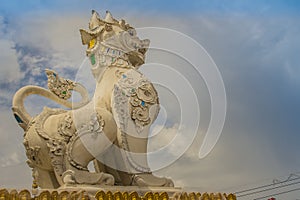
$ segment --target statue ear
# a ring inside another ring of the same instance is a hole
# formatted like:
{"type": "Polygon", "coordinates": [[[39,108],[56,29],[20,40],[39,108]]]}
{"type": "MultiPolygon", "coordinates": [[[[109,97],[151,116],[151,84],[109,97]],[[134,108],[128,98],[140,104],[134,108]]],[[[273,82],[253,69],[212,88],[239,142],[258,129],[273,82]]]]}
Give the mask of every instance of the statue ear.
{"type": "Polygon", "coordinates": [[[125,28],[125,20],[121,19],[119,22],[120,27],[125,30],[126,26],[125,28]]]}
{"type": "Polygon", "coordinates": [[[96,35],[94,34],[92,34],[83,29],[80,29],[80,31],[82,42],[83,45],[87,45],[90,41],[96,37],[96,35]]]}
{"type": "Polygon", "coordinates": [[[92,14],[89,24],[89,29],[91,30],[95,30],[97,27],[105,25],[104,21],[102,20],[101,19],[99,14],[94,10],[92,10],[92,14]]]}

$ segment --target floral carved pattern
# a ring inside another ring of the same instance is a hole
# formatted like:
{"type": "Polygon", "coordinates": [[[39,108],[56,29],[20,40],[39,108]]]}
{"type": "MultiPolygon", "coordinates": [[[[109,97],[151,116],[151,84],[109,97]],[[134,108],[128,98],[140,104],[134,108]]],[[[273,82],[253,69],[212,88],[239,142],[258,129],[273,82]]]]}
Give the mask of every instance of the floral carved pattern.
{"type": "Polygon", "coordinates": [[[73,81],[59,77],[57,73],[51,70],[46,70],[46,74],[48,79],[48,87],[50,91],[60,98],[63,99],[67,100],[68,99],[72,96],[72,94],[71,90],[73,90],[75,86],[75,84],[73,81]]]}
{"type": "Polygon", "coordinates": [[[122,75],[117,85],[114,90],[115,103],[114,105],[116,109],[119,116],[119,122],[122,127],[122,130],[126,130],[126,126],[127,122],[126,118],[130,116],[131,119],[135,124],[138,132],[142,131],[144,126],[151,124],[150,108],[152,105],[159,104],[158,95],[152,83],[147,80],[139,71],[134,70],[130,70],[129,72],[122,74],[122,75]],[[126,105],[128,101],[129,109],[126,105]],[[128,114],[126,110],[126,109],[128,109],[128,114]]]}
{"type": "Polygon", "coordinates": [[[130,111],[132,120],[134,120],[135,124],[139,127],[148,125],[151,122],[149,114],[149,109],[151,105],[158,104],[158,96],[156,91],[151,83],[146,83],[148,84],[144,84],[137,88],[136,92],[132,94],[130,99],[131,109],[130,111]]]}
{"type": "Polygon", "coordinates": [[[29,160],[27,163],[30,165],[30,163],[34,163],[36,165],[41,165],[42,163],[39,157],[40,147],[38,146],[30,147],[27,140],[24,140],[23,144],[24,144],[26,151],[26,155],[29,160]]]}
{"type": "Polygon", "coordinates": [[[63,118],[65,119],[61,121],[58,127],[58,133],[63,137],[66,142],[68,142],[70,138],[74,133],[71,129],[73,122],[72,118],[70,114],[68,114],[63,118]]]}

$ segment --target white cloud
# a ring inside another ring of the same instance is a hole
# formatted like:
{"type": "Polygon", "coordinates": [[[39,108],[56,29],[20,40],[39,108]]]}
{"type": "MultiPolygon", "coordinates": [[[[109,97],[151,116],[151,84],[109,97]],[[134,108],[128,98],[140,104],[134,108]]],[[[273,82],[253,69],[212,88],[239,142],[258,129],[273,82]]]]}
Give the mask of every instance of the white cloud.
{"type": "MultiPolygon", "coordinates": [[[[150,137],[149,141],[148,150],[150,152],[154,152],[168,145],[170,145],[167,152],[169,156],[173,156],[175,157],[182,153],[184,153],[185,157],[187,157],[195,160],[198,159],[198,152],[200,148],[201,141],[199,141],[203,139],[203,134],[199,131],[197,131],[197,133],[192,133],[190,129],[184,126],[179,128],[179,124],[175,124],[171,127],[165,127],[165,124],[161,125],[153,125],[152,133],[149,134],[155,136],[150,137]],[[195,134],[195,138],[191,143],[187,141],[188,135],[193,135],[195,134]],[[190,148],[194,142],[198,144],[194,145],[194,149],[190,148]],[[175,137],[177,137],[176,140],[175,139],[174,141],[175,137]],[[186,149],[186,151],[182,150],[186,149]]],[[[155,160],[152,161],[155,162],[155,160]]]]}
{"type": "Polygon", "coordinates": [[[22,78],[22,75],[20,71],[19,66],[17,62],[16,52],[13,48],[14,46],[14,42],[9,38],[11,37],[6,37],[4,31],[6,27],[6,26],[3,21],[4,20],[2,16],[0,16],[0,38],[1,36],[0,42],[0,46],[2,50],[0,56],[1,63],[0,72],[0,81],[3,82],[13,82],[22,78]]]}
{"type": "Polygon", "coordinates": [[[12,165],[7,167],[1,167],[0,176],[1,177],[0,182],[1,187],[8,188],[25,189],[23,188],[29,189],[31,188],[32,182],[31,170],[27,165],[25,162],[24,163],[16,165],[12,165]]]}
{"type": "Polygon", "coordinates": [[[22,78],[22,75],[20,71],[19,66],[17,62],[17,59],[15,50],[13,48],[13,44],[11,41],[5,40],[0,40],[0,44],[1,48],[6,49],[6,50],[2,52],[0,56],[0,60],[2,60],[1,64],[0,73],[0,80],[4,82],[13,82],[22,78]]]}
{"type": "Polygon", "coordinates": [[[224,133],[212,152],[205,158],[200,160],[197,156],[199,148],[199,144],[202,140],[200,135],[198,135],[195,141],[188,151],[183,156],[170,166],[167,167],[155,173],[161,176],[168,176],[173,178],[177,186],[184,187],[191,190],[204,191],[220,191],[233,192],[241,189],[241,185],[248,185],[257,182],[262,182],[267,179],[271,182],[274,175],[282,171],[278,166],[278,161],[276,155],[271,150],[270,146],[266,144],[263,146],[254,138],[245,138],[246,133],[239,133],[241,134],[239,138],[231,138],[234,134],[229,134],[224,133]],[[269,170],[265,171],[266,167],[269,170]]]}
{"type": "Polygon", "coordinates": [[[19,31],[15,33],[16,39],[16,43],[43,51],[51,57],[51,63],[54,66],[46,66],[44,67],[53,68],[70,67],[74,69],[78,68],[81,63],[85,57],[85,47],[81,44],[81,40],[79,32],[79,28],[86,28],[88,23],[85,18],[81,15],[63,14],[50,15],[39,13],[35,13],[13,22],[19,31]]]}
{"type": "Polygon", "coordinates": [[[6,108],[1,108],[0,117],[0,124],[1,130],[0,134],[1,148],[0,157],[1,155],[0,162],[0,184],[2,187],[13,188],[30,188],[31,180],[31,169],[27,165],[25,161],[27,160],[25,153],[25,149],[23,145],[23,130],[18,126],[16,121],[13,116],[12,112],[6,108]]]}
{"type": "Polygon", "coordinates": [[[17,165],[23,163],[24,163],[24,157],[16,152],[13,152],[12,154],[5,157],[3,157],[0,159],[1,167],[7,167],[17,165]]]}
{"type": "MultiPolygon", "coordinates": [[[[163,125],[155,125],[153,129],[151,135],[155,135],[154,136],[150,138],[148,149],[149,152],[155,151],[159,149],[172,142],[172,141],[177,134],[179,134],[178,131],[178,125],[176,124],[171,127],[168,128],[163,125]]],[[[176,146],[174,145],[173,144],[172,149],[169,153],[174,153],[175,149],[176,151],[176,146]]],[[[181,144],[176,144],[179,145],[181,144]]]]}

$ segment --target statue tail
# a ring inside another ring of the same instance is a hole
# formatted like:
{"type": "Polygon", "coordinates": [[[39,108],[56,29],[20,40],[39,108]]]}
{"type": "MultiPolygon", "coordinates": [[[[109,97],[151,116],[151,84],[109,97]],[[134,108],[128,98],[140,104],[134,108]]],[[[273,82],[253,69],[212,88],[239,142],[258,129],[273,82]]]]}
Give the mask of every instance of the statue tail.
{"type": "Polygon", "coordinates": [[[29,114],[25,108],[24,104],[24,100],[29,96],[34,94],[42,96],[52,100],[59,104],[60,104],[68,108],[70,108],[74,109],[79,108],[85,105],[90,101],[89,98],[87,90],[80,84],[79,83],[75,83],[74,87],[72,90],[76,91],[80,94],[82,98],[80,102],[78,102],[74,103],[58,96],[54,93],[44,88],[36,86],[31,85],[23,87],[16,92],[13,98],[12,105],[12,109],[14,116],[18,123],[20,127],[21,127],[25,130],[27,129],[28,125],[32,119],[33,117],[29,114]]]}

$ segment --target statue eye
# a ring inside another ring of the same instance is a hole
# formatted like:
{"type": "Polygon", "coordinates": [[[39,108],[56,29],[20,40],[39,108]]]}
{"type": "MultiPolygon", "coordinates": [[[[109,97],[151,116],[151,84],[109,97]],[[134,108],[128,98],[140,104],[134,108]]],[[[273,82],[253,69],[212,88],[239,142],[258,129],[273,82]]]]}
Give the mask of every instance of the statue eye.
{"type": "Polygon", "coordinates": [[[107,32],[109,32],[113,30],[112,25],[108,24],[105,24],[105,27],[104,27],[107,32]]]}
{"type": "Polygon", "coordinates": [[[94,39],[90,40],[88,44],[88,49],[92,49],[95,45],[97,41],[95,37],[94,39]]]}

